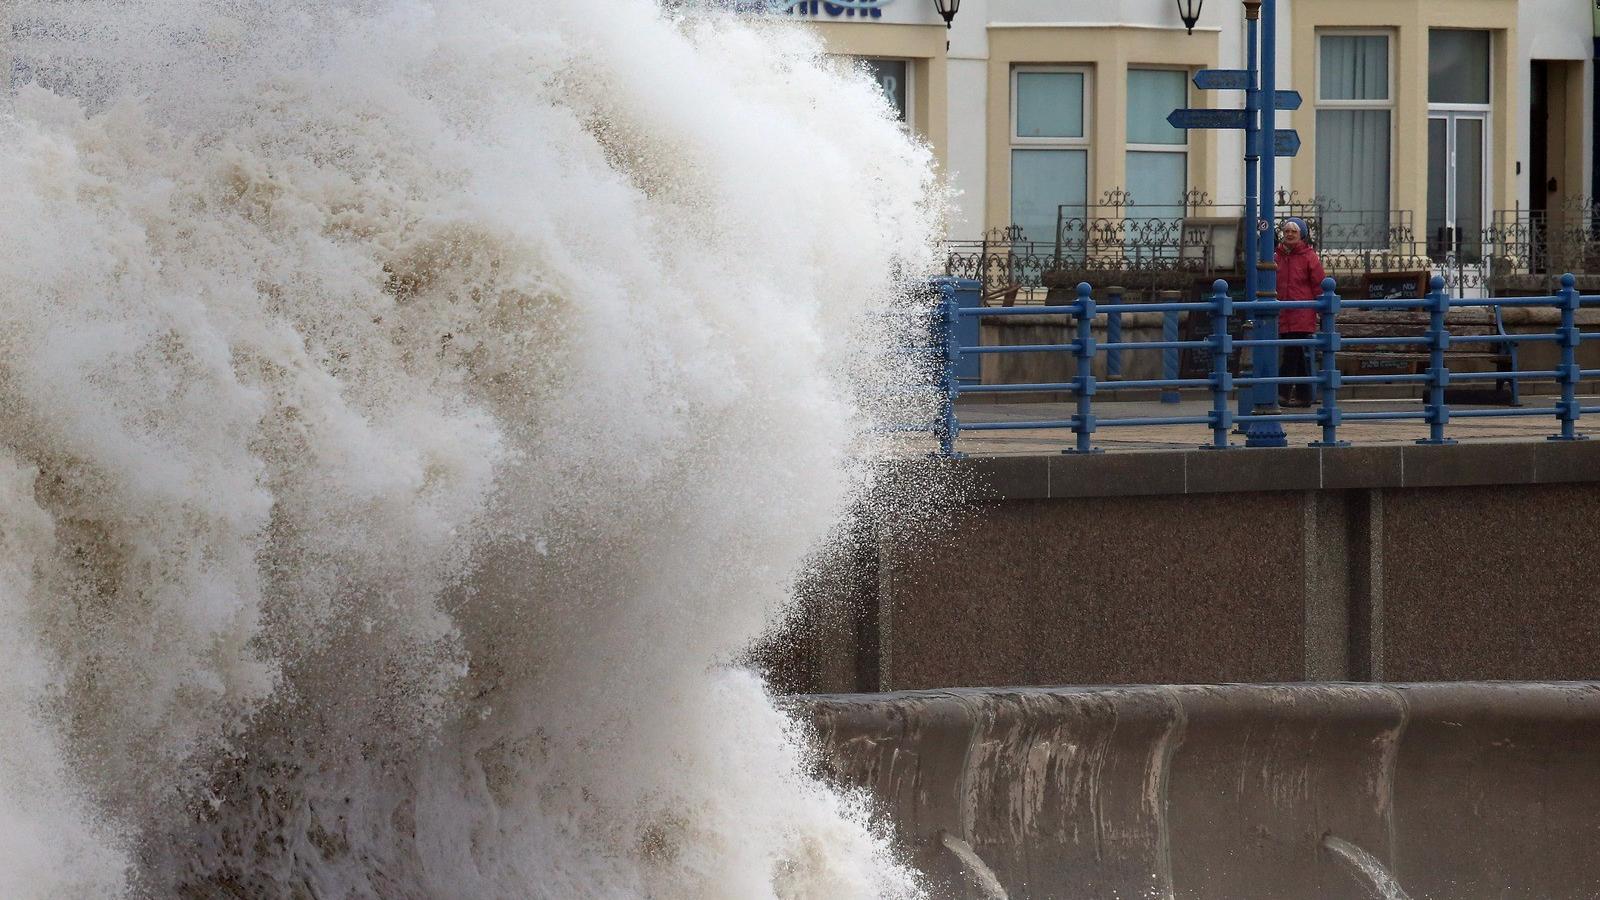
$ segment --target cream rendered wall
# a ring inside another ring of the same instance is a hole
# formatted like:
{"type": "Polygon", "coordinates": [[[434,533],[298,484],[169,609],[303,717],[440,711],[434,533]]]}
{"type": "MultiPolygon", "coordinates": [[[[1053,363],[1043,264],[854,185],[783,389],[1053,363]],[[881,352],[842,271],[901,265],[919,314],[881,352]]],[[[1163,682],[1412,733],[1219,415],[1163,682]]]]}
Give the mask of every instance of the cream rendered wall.
{"type": "MultiPolygon", "coordinates": [[[[1215,29],[1189,35],[1181,28],[1123,25],[1115,26],[990,22],[989,31],[987,135],[988,153],[987,227],[998,228],[1010,223],[1011,72],[1014,66],[1032,64],[1081,64],[1090,67],[1089,102],[1091,116],[1088,195],[1092,204],[1109,189],[1125,187],[1126,69],[1130,64],[1155,63],[1192,68],[1217,66],[1218,33],[1215,29]]],[[[1215,132],[1194,132],[1189,145],[1189,177],[1191,188],[1214,192],[1215,132]]],[[[1191,103],[1203,105],[1212,98],[1194,91],[1191,103]]]]}

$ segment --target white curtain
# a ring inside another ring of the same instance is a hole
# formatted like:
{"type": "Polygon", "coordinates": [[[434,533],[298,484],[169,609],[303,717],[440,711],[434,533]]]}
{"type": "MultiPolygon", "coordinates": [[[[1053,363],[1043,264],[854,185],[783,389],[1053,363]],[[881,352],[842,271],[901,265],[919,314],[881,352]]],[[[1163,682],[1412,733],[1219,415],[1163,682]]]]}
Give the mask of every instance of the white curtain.
{"type": "Polygon", "coordinates": [[[1318,111],[1316,131],[1317,193],[1331,199],[1346,211],[1369,210],[1385,210],[1389,208],[1390,159],[1390,114],[1389,110],[1327,109],[1318,111]]]}
{"type": "MultiPolygon", "coordinates": [[[[1315,142],[1317,194],[1333,202],[1341,211],[1328,213],[1323,222],[1323,233],[1335,241],[1353,245],[1380,246],[1386,243],[1387,211],[1390,205],[1391,113],[1390,109],[1337,107],[1317,110],[1315,142]]],[[[1320,44],[1321,77],[1318,96],[1323,100],[1387,102],[1389,90],[1388,39],[1383,36],[1323,35],[1320,44]]]]}
{"type": "MultiPolygon", "coordinates": [[[[1068,206],[1066,216],[1080,220],[1084,216],[1087,199],[1087,152],[1083,150],[1015,149],[1012,153],[1012,222],[1023,227],[1023,240],[1049,243],[1053,244],[1056,238],[1058,207],[1068,206]]],[[[1081,225],[1065,236],[1069,240],[1082,241],[1081,225]]]]}
{"type": "Polygon", "coordinates": [[[1381,35],[1323,35],[1321,39],[1321,67],[1320,98],[1324,100],[1388,100],[1388,37],[1381,35]]]}

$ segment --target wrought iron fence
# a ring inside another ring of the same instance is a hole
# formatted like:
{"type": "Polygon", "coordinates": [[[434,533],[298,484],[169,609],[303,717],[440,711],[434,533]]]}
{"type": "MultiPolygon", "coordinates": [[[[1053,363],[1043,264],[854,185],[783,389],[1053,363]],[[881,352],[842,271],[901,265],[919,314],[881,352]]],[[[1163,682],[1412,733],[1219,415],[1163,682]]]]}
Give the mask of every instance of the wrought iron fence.
{"type": "MultiPolygon", "coordinates": [[[[1241,205],[1216,203],[1203,192],[1191,191],[1180,205],[1141,204],[1126,190],[1104,192],[1095,204],[1059,207],[1053,241],[1029,240],[1018,225],[995,230],[978,241],[950,241],[946,247],[946,275],[979,281],[987,305],[1008,306],[1040,298],[1048,276],[1057,283],[1081,281],[1118,286],[1151,300],[1162,291],[1192,291],[1194,284],[1242,272],[1245,211],[1241,205]]],[[[1279,215],[1302,217],[1330,275],[1353,282],[1369,274],[1423,272],[1443,278],[1447,291],[1477,296],[1496,291],[1554,290],[1559,273],[1600,274],[1600,203],[1586,197],[1552,210],[1496,210],[1485,227],[1468,231],[1433,228],[1439,234],[1419,235],[1412,210],[1346,210],[1324,197],[1302,198],[1294,192],[1278,191],[1279,215]]]]}
{"type": "Polygon", "coordinates": [[[945,275],[977,281],[981,286],[985,303],[1010,306],[1045,288],[1044,275],[1058,269],[1053,242],[1026,241],[1022,239],[1020,225],[992,231],[981,241],[951,241],[946,244],[945,275]]]}
{"type": "Polygon", "coordinates": [[[1575,199],[1554,209],[1534,210],[1521,208],[1495,211],[1482,239],[1485,254],[1495,263],[1498,275],[1504,278],[1534,276],[1544,276],[1553,283],[1554,276],[1565,271],[1591,273],[1600,272],[1600,203],[1588,197],[1575,199]]]}
{"type": "MultiPolygon", "coordinates": [[[[1046,286],[1046,274],[1058,281],[1084,280],[1117,285],[1136,294],[1191,289],[1195,283],[1242,271],[1246,212],[1241,204],[1217,204],[1206,192],[1190,191],[1180,204],[1140,204],[1130,192],[1117,188],[1103,193],[1095,204],[1058,207],[1053,241],[1028,239],[1019,225],[996,230],[977,241],[950,241],[946,247],[946,275],[979,281],[988,304],[1006,306],[1025,301],[1046,286]]],[[[1329,269],[1359,269],[1365,271],[1400,271],[1422,268],[1409,210],[1346,211],[1322,197],[1304,200],[1292,192],[1280,191],[1276,202],[1282,215],[1305,219],[1312,239],[1333,264],[1329,269]]]]}

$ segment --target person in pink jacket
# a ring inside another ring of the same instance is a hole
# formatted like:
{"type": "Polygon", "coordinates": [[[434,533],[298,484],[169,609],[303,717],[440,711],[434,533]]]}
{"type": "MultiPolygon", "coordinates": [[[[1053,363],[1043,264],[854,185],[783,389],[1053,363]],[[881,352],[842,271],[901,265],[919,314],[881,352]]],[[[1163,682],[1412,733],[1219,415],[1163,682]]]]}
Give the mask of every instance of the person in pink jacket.
{"type": "MultiPolygon", "coordinates": [[[[1285,220],[1281,229],[1282,238],[1276,252],[1278,298],[1287,301],[1316,300],[1322,295],[1322,282],[1326,275],[1318,254],[1306,239],[1308,230],[1303,219],[1292,217],[1285,220]]],[[[1317,312],[1312,309],[1283,310],[1279,317],[1279,334],[1285,339],[1310,337],[1317,329],[1317,312]]],[[[1286,347],[1283,351],[1280,373],[1283,377],[1304,377],[1310,375],[1310,347],[1286,347]]],[[[1310,406],[1312,393],[1310,384],[1280,385],[1279,396],[1282,405],[1292,407],[1310,406]]]]}

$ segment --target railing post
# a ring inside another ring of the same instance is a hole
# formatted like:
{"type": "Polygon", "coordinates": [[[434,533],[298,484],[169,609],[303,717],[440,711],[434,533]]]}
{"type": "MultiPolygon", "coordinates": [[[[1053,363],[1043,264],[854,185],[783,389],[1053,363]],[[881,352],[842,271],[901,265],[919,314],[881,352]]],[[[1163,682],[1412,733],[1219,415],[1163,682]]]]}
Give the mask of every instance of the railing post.
{"type": "Polygon", "coordinates": [[[944,393],[943,414],[939,437],[941,455],[947,458],[957,457],[954,447],[959,431],[959,426],[955,406],[959,393],[958,372],[961,354],[958,332],[959,316],[959,300],[953,286],[947,283],[941,285],[941,317],[942,333],[940,337],[943,354],[942,388],[944,393]]]}
{"type": "Polygon", "coordinates": [[[1323,430],[1322,440],[1309,444],[1314,447],[1332,447],[1349,446],[1349,442],[1337,440],[1337,430],[1341,417],[1337,394],[1340,384],[1340,376],[1336,356],[1341,344],[1341,337],[1337,325],[1337,316],[1340,306],[1340,299],[1336,292],[1336,281],[1330,277],[1323,280],[1322,287],[1321,306],[1319,310],[1321,329],[1318,335],[1318,348],[1322,355],[1322,368],[1320,382],[1322,403],[1319,412],[1319,421],[1323,430]]]}
{"type": "MultiPolygon", "coordinates": [[[[1253,388],[1246,387],[1236,390],[1236,417],[1250,414],[1253,408],[1253,388]]],[[[1240,378],[1254,378],[1254,368],[1255,352],[1253,348],[1241,348],[1239,360],[1240,378]]],[[[1251,313],[1244,313],[1241,318],[1240,334],[1242,339],[1249,340],[1254,337],[1254,321],[1251,313]]],[[[1234,432],[1243,435],[1244,427],[1241,423],[1234,432]]]]}
{"type": "MultiPolygon", "coordinates": [[[[1120,348],[1113,347],[1107,349],[1106,371],[1108,381],[1122,377],[1122,352],[1120,348]]],[[[1107,315],[1107,342],[1114,345],[1122,342],[1122,313],[1110,311],[1107,315]]],[[[1118,305],[1124,303],[1124,288],[1117,286],[1107,287],[1107,293],[1111,304],[1118,305]]]]}
{"type": "Polygon", "coordinates": [[[1063,452],[1083,454],[1100,452],[1092,447],[1092,435],[1095,430],[1095,420],[1092,410],[1093,397],[1096,389],[1096,382],[1093,372],[1093,363],[1096,352],[1092,331],[1092,326],[1095,310],[1091,286],[1087,283],[1080,283],[1077,287],[1077,300],[1073,314],[1077,321],[1077,339],[1074,351],[1078,361],[1078,375],[1076,381],[1077,403],[1077,413],[1074,419],[1073,430],[1077,436],[1076,447],[1063,452]]]}
{"type": "Polygon", "coordinates": [[[1557,380],[1561,387],[1561,400],[1555,405],[1561,430],[1559,434],[1549,436],[1551,440],[1573,441],[1586,439],[1587,436],[1576,434],[1576,424],[1581,415],[1581,406],[1576,397],[1581,371],[1576,356],[1581,337],[1576,321],[1576,314],[1581,301],[1575,286],[1575,276],[1569,273],[1561,276],[1560,305],[1561,318],[1560,335],[1561,361],[1557,380]]]}
{"type": "Polygon", "coordinates": [[[1449,409],[1445,402],[1445,391],[1449,381],[1449,372],[1444,363],[1444,353],[1450,342],[1446,321],[1449,305],[1444,279],[1435,274],[1430,281],[1431,290],[1427,297],[1430,316],[1430,327],[1428,331],[1430,354],[1428,389],[1429,398],[1425,408],[1430,433],[1428,438],[1418,440],[1417,444],[1438,445],[1455,444],[1456,440],[1444,438],[1444,428],[1449,420],[1449,409]]]}
{"type": "Polygon", "coordinates": [[[1211,388],[1213,395],[1213,407],[1209,415],[1213,437],[1210,449],[1229,449],[1228,433],[1233,421],[1228,395],[1233,386],[1232,379],[1228,369],[1228,358],[1232,348],[1232,341],[1228,328],[1228,321],[1233,312],[1233,303],[1226,280],[1218,279],[1213,285],[1212,306],[1210,312],[1212,329],[1209,341],[1212,360],[1211,388]]]}
{"type": "MultiPolygon", "coordinates": [[[[1171,381],[1178,379],[1180,370],[1180,349],[1170,346],[1163,349],[1163,364],[1162,375],[1163,379],[1171,381]]],[[[1175,311],[1168,311],[1163,314],[1162,340],[1166,342],[1175,342],[1179,340],[1179,313],[1175,311]]],[[[1181,401],[1181,393],[1177,387],[1164,387],[1160,394],[1160,402],[1167,404],[1175,404],[1181,401]]]]}

